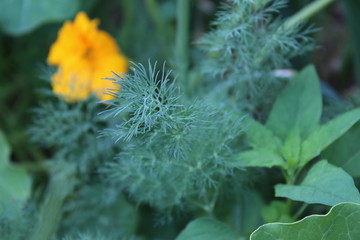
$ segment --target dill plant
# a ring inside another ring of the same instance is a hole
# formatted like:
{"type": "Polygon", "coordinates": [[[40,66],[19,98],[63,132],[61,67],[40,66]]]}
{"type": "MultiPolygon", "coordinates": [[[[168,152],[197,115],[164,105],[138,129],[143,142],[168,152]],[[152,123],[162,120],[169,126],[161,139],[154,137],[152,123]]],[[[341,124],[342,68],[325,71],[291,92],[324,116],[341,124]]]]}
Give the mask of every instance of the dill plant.
{"type": "MultiPolygon", "coordinates": [[[[14,208],[14,206],[1,204],[0,224],[0,228],[1,238],[5,240],[11,240],[24,239],[32,233],[33,222],[35,218],[34,210],[28,207],[19,211],[12,211],[14,208]]],[[[15,205],[18,203],[12,203],[15,205]]]]}
{"type": "Polygon", "coordinates": [[[225,101],[230,100],[236,104],[238,111],[245,111],[254,114],[263,115],[263,113],[274,100],[275,93],[284,85],[284,81],[276,77],[274,70],[291,67],[290,60],[314,48],[314,41],[309,35],[316,30],[311,27],[306,27],[300,24],[289,27],[284,24],[285,21],[278,16],[281,9],[285,7],[288,2],[284,0],[266,1],[257,1],[245,0],[243,1],[230,1],[223,3],[216,16],[216,20],[212,22],[212,30],[196,43],[207,57],[201,64],[201,70],[206,77],[204,82],[201,86],[211,90],[215,97],[225,101]]]}
{"type": "Polygon", "coordinates": [[[76,190],[72,195],[71,199],[65,202],[63,209],[64,215],[66,216],[60,224],[60,229],[61,235],[71,236],[76,235],[79,233],[93,233],[97,231],[104,233],[112,239],[125,239],[125,236],[131,236],[136,229],[139,220],[137,216],[135,206],[129,203],[125,196],[114,186],[105,183],[100,179],[93,176],[91,181],[89,181],[76,188],[76,190]]]}
{"type": "MultiPolygon", "coordinates": [[[[99,109],[103,108],[95,98],[91,97],[84,102],[68,103],[58,98],[51,98],[33,110],[34,115],[33,124],[28,131],[33,141],[48,150],[54,153],[48,156],[49,160],[43,168],[48,172],[49,182],[45,191],[40,196],[43,202],[37,213],[39,215],[37,224],[34,228],[34,232],[30,239],[48,239],[57,230],[59,224],[59,233],[61,233],[63,228],[67,226],[67,231],[71,233],[71,227],[65,224],[72,221],[73,215],[62,215],[67,213],[66,209],[72,204],[75,199],[78,203],[78,212],[81,208],[81,206],[86,203],[81,204],[82,199],[90,205],[97,203],[92,200],[94,192],[85,192],[89,195],[79,197],[74,191],[81,192],[85,186],[102,180],[95,180],[93,176],[99,167],[112,158],[115,152],[110,141],[105,140],[101,141],[97,138],[99,130],[108,124],[98,115],[99,109]],[[72,201],[67,198],[71,197],[72,201]]],[[[78,228],[76,232],[80,231],[82,224],[89,220],[84,217],[77,218],[78,228]]],[[[102,204],[103,209],[106,208],[106,204],[102,204]]]]}
{"type": "Polygon", "coordinates": [[[116,118],[118,123],[112,128],[106,129],[102,134],[111,136],[122,146],[122,150],[116,157],[114,162],[109,163],[105,171],[110,178],[111,182],[115,182],[139,203],[144,202],[161,209],[177,206],[185,206],[186,200],[190,203],[195,199],[201,202],[200,206],[211,212],[216,198],[215,192],[221,187],[223,181],[233,172],[225,165],[234,152],[230,146],[241,133],[241,119],[234,118],[229,114],[200,100],[190,102],[182,97],[178,88],[169,78],[171,72],[166,72],[164,64],[161,71],[156,69],[156,62],[153,67],[149,61],[148,72],[141,64],[135,64],[130,73],[122,76],[118,75],[111,79],[121,86],[119,90],[115,90],[111,93],[117,98],[108,102],[110,108],[102,113],[108,118],[116,118]]]}
{"type": "Polygon", "coordinates": [[[69,104],[54,97],[51,101],[45,102],[33,110],[34,116],[32,125],[28,132],[33,142],[37,143],[49,149],[55,150],[56,154],[51,158],[56,159],[61,161],[76,162],[77,167],[80,172],[87,172],[94,167],[96,163],[103,162],[107,159],[111,158],[113,152],[112,148],[107,141],[98,141],[97,136],[99,131],[102,127],[106,126],[106,122],[98,115],[99,107],[96,98],[91,98],[86,101],[69,104]]]}

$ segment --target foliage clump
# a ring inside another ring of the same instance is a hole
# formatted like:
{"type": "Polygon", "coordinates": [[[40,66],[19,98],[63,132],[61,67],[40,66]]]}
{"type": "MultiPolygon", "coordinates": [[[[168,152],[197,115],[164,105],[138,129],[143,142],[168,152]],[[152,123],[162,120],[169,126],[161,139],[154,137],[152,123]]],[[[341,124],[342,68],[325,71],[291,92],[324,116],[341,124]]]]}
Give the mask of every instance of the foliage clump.
{"type": "Polygon", "coordinates": [[[230,94],[240,110],[255,113],[261,111],[273,101],[274,92],[283,85],[276,76],[275,70],[290,67],[290,60],[314,48],[314,41],[309,35],[314,29],[310,27],[305,29],[302,25],[287,27],[284,20],[278,17],[280,10],[286,6],[287,1],[281,0],[270,1],[232,0],[222,4],[221,8],[212,24],[213,29],[197,42],[199,46],[208,57],[202,63],[202,72],[208,76],[207,84],[218,97],[230,94]]]}
{"type": "Polygon", "coordinates": [[[11,204],[1,204],[0,209],[0,227],[1,239],[8,240],[25,240],[32,233],[33,221],[35,218],[34,209],[27,207],[23,209],[19,208],[16,202],[11,204]]]}
{"type": "Polygon", "coordinates": [[[68,235],[75,235],[80,232],[92,232],[96,229],[100,230],[112,239],[122,239],[131,235],[135,232],[138,221],[138,216],[135,207],[129,203],[123,195],[117,188],[101,182],[93,183],[93,181],[79,187],[69,200],[64,205],[63,209],[65,217],[63,219],[60,226],[60,232],[65,233],[68,235]]]}
{"type": "Polygon", "coordinates": [[[46,148],[53,150],[56,154],[51,158],[63,161],[67,161],[76,164],[80,172],[85,172],[92,168],[96,162],[99,163],[111,158],[113,151],[111,146],[111,142],[105,140],[100,142],[97,137],[100,129],[106,125],[103,119],[98,115],[99,107],[97,102],[93,97],[86,101],[69,104],[59,99],[55,99],[52,101],[42,103],[39,107],[33,110],[34,114],[33,124],[29,130],[29,134],[32,140],[46,148]]]}
{"type": "Polygon", "coordinates": [[[209,191],[213,192],[221,186],[221,182],[232,173],[230,169],[226,167],[226,163],[234,153],[230,145],[238,136],[241,131],[241,120],[200,100],[192,103],[182,99],[176,86],[169,78],[170,73],[165,71],[165,66],[159,71],[149,63],[148,73],[142,65],[135,65],[129,74],[121,76],[117,75],[113,80],[120,85],[120,89],[113,92],[116,98],[109,102],[109,109],[103,113],[108,117],[116,118],[119,124],[104,131],[105,135],[113,136],[117,141],[121,141],[122,150],[113,162],[109,164],[106,170],[112,182],[118,182],[120,187],[127,191],[137,202],[146,202],[160,208],[165,208],[183,204],[185,199],[199,198],[203,200],[208,199],[209,191]],[[128,115],[128,120],[122,119],[128,115]]]}

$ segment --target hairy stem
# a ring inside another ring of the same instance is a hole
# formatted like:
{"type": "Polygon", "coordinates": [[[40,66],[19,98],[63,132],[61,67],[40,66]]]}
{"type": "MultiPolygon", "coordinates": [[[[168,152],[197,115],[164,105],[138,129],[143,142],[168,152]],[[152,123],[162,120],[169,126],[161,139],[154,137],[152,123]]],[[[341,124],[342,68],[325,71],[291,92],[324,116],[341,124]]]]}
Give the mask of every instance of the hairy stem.
{"type": "Polygon", "coordinates": [[[291,17],[284,23],[284,27],[287,29],[295,26],[298,24],[303,22],[310,18],[323,9],[336,0],[318,0],[313,2],[291,17]]]}
{"type": "Polygon", "coordinates": [[[177,21],[176,36],[175,59],[177,68],[179,73],[179,77],[183,87],[183,89],[186,95],[190,95],[190,89],[188,76],[189,56],[188,41],[189,43],[189,16],[190,0],[177,0],[177,21]]]}

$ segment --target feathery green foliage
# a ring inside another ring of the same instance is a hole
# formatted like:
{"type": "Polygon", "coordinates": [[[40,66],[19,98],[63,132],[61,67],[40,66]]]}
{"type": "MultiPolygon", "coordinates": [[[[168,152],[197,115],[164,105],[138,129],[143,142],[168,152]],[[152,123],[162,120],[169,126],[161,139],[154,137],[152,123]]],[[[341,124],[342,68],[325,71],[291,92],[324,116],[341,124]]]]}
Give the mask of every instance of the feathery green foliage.
{"type": "Polygon", "coordinates": [[[234,101],[238,104],[240,109],[253,113],[260,110],[258,108],[265,104],[269,104],[273,99],[273,94],[281,85],[281,81],[275,77],[274,71],[283,68],[290,67],[290,60],[294,57],[302,54],[314,48],[313,40],[308,35],[315,30],[312,28],[305,28],[301,26],[287,28],[283,25],[284,20],[276,16],[282,8],[286,6],[287,1],[281,0],[269,1],[233,0],[222,4],[222,7],[212,25],[213,29],[200,40],[199,39],[198,44],[208,57],[202,64],[202,70],[208,77],[207,84],[211,88],[215,88],[214,93],[218,94],[231,94],[234,101]]]}
{"type": "Polygon", "coordinates": [[[95,162],[102,162],[112,157],[113,150],[111,148],[111,142],[106,140],[100,141],[97,138],[99,130],[107,124],[98,114],[99,109],[101,108],[95,99],[91,98],[85,102],[71,103],[67,103],[59,99],[42,103],[38,108],[34,109],[34,115],[33,124],[29,130],[32,141],[37,143],[49,149],[55,150],[56,154],[51,158],[72,162],[76,162],[80,172],[85,172],[90,168],[94,166],[95,162]]]}
{"type": "Polygon", "coordinates": [[[108,130],[117,137],[117,141],[121,139],[128,141],[134,136],[147,133],[155,127],[159,127],[162,131],[166,132],[168,128],[174,128],[177,124],[188,120],[188,116],[187,112],[182,105],[176,104],[179,97],[178,90],[174,83],[169,81],[170,72],[166,72],[164,63],[161,73],[156,70],[156,62],[153,67],[149,61],[149,71],[147,72],[144,66],[138,64],[131,68],[132,74],[126,76],[122,76],[115,74],[116,79],[110,77],[110,80],[116,81],[121,87],[121,91],[113,91],[108,94],[114,95],[117,99],[107,102],[112,106],[116,106],[107,111],[108,115],[116,117],[123,113],[130,113],[129,119],[118,125],[116,131],[108,130]],[[184,110],[186,114],[181,114],[184,110]]]}
{"type": "Polygon", "coordinates": [[[113,240],[113,238],[110,238],[106,237],[100,233],[93,234],[87,233],[81,234],[83,233],[80,233],[73,237],[68,236],[62,239],[63,240],[113,240]]]}
{"type": "Polygon", "coordinates": [[[113,117],[119,120],[115,128],[105,130],[105,134],[113,135],[117,141],[122,140],[121,145],[123,149],[116,158],[116,161],[109,164],[106,171],[112,182],[116,182],[138,202],[146,202],[160,208],[165,208],[183,204],[185,199],[200,198],[205,201],[221,184],[227,176],[232,174],[225,164],[234,151],[229,146],[238,136],[241,131],[241,119],[232,118],[229,114],[200,101],[188,103],[182,99],[174,83],[169,80],[169,72],[165,74],[165,64],[161,72],[149,63],[149,69],[148,74],[142,65],[135,65],[130,74],[112,78],[122,87],[113,93],[117,98],[110,102],[110,108],[105,112],[107,118],[113,117]],[[123,120],[119,114],[129,115],[129,120],[123,120]]]}
{"type": "MultiPolygon", "coordinates": [[[[6,240],[26,240],[32,230],[33,225],[33,221],[36,215],[33,209],[29,207],[22,209],[18,209],[18,206],[15,207],[10,205],[5,205],[1,204],[0,217],[0,227],[1,239],[6,240]]],[[[17,205],[17,202],[11,204],[17,205]]]]}
{"type": "Polygon", "coordinates": [[[138,217],[135,207],[128,202],[120,191],[115,187],[102,182],[98,183],[92,183],[97,181],[88,182],[79,188],[72,194],[70,199],[63,206],[64,216],[62,223],[60,225],[60,232],[64,232],[67,234],[75,234],[81,232],[91,232],[95,229],[99,229],[108,236],[114,239],[120,239],[124,237],[133,235],[136,229],[138,217]]]}

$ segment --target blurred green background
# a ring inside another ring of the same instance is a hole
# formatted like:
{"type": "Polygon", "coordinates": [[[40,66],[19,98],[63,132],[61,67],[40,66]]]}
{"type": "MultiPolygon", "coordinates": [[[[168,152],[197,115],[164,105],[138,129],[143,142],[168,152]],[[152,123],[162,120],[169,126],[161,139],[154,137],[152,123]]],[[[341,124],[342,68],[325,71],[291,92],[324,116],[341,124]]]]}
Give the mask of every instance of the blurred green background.
{"type": "MultiPolygon", "coordinates": [[[[173,50],[175,39],[176,15],[176,1],[172,0],[0,0],[0,128],[5,134],[12,148],[12,160],[18,162],[41,161],[47,153],[30,143],[26,130],[31,122],[31,109],[44,99],[36,92],[43,87],[48,87],[49,83],[41,80],[41,76],[46,68],[46,59],[50,47],[57,37],[57,32],[65,20],[72,20],[78,11],[84,11],[92,18],[97,18],[101,20],[100,28],[109,32],[118,41],[120,48],[131,61],[145,63],[148,59],[161,61],[166,60],[170,62],[174,59],[173,50]]],[[[293,61],[295,68],[299,68],[310,62],[315,63],[322,80],[330,85],[329,89],[343,98],[357,90],[357,83],[356,79],[360,80],[360,28],[358,24],[360,20],[360,1],[351,0],[336,1],[313,18],[308,22],[321,29],[314,36],[319,46],[316,51],[293,61]]],[[[193,0],[191,6],[190,43],[192,61],[190,66],[194,66],[201,55],[193,43],[209,29],[209,23],[214,17],[214,13],[222,1],[216,0],[193,0]]],[[[312,2],[308,0],[291,0],[289,5],[281,14],[285,17],[290,16],[312,2]]]]}

